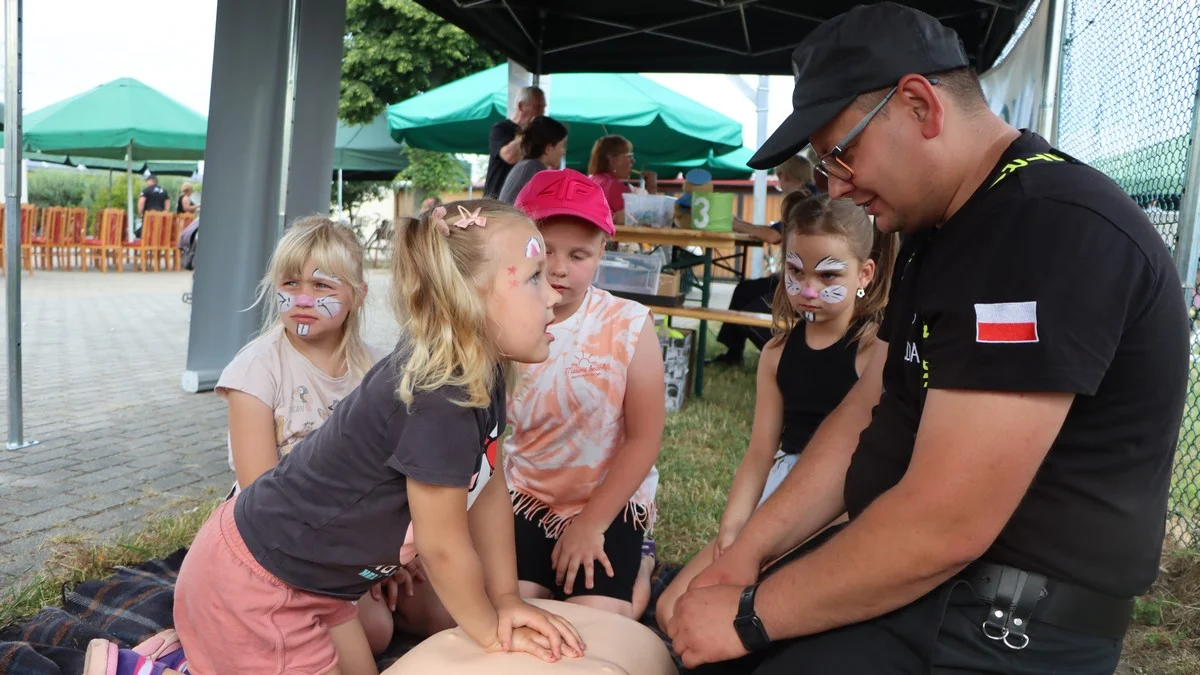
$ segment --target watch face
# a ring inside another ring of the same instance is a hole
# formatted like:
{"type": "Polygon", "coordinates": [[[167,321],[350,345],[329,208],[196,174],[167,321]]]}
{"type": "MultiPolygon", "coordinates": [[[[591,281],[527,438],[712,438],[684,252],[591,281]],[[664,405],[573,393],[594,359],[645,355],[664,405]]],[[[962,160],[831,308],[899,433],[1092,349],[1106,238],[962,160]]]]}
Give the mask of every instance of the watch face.
{"type": "Polygon", "coordinates": [[[740,640],[748,651],[754,651],[763,647],[769,644],[769,640],[757,616],[751,616],[749,617],[739,617],[734,620],[734,626],[740,640]]]}

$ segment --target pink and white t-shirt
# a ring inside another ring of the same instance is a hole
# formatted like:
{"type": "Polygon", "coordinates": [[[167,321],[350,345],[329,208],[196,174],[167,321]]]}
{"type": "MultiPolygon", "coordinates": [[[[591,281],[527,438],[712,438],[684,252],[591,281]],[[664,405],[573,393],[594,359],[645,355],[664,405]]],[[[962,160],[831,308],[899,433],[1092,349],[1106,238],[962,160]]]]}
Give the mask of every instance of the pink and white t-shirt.
{"type": "MultiPolygon", "coordinates": [[[[616,452],[625,440],[624,400],[629,365],[650,312],[645,306],[590,287],[581,307],[569,318],[548,328],[554,337],[546,362],[524,366],[516,394],[510,398],[507,415],[514,432],[504,441],[506,476],[517,514],[542,514],[538,521],[549,536],[559,536],[570,520],[582,511],[595,489],[604,481],[616,452]]],[[[658,471],[653,467],[629,502],[624,516],[632,515],[635,524],[650,530],[654,524],[658,471]]]]}
{"type": "Polygon", "coordinates": [[[632,191],[631,187],[623,181],[612,174],[607,172],[603,172],[588,177],[601,188],[609,204],[610,209],[615,213],[624,210],[625,206],[624,201],[624,195],[632,191]]]}

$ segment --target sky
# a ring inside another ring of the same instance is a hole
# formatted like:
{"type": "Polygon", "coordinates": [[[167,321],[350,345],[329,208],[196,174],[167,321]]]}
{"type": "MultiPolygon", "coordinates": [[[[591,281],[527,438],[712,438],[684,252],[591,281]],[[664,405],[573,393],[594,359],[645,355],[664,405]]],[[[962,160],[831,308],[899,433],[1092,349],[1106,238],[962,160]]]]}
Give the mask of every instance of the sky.
{"type": "MultiPolygon", "coordinates": [[[[137,79],[203,114],[208,112],[216,5],[215,0],[26,0],[24,7],[24,108],[27,113],[123,76],[137,79]]],[[[724,75],[648,74],[650,78],[742,123],[744,143],[757,148],[755,105],[724,75]]],[[[791,111],[791,77],[771,77],[770,81],[769,130],[776,128],[791,111]]],[[[749,85],[757,87],[757,76],[745,78],[749,85]]]]}

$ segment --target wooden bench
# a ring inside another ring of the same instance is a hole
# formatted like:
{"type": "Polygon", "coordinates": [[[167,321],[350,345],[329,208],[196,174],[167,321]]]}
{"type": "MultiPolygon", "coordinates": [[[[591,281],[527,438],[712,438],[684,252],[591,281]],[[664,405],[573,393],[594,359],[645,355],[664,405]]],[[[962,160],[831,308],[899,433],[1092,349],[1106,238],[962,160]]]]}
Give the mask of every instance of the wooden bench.
{"type": "Polygon", "coordinates": [[[694,319],[704,321],[714,321],[724,323],[731,323],[755,327],[768,328],[772,327],[772,318],[770,314],[723,309],[686,306],[675,307],[659,306],[649,306],[654,314],[694,319]]]}

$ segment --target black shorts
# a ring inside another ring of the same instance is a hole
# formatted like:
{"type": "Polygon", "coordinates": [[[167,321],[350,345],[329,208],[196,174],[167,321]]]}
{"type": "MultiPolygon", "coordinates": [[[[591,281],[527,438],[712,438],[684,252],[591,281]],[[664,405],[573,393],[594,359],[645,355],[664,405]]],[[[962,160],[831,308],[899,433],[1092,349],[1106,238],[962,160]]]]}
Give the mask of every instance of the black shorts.
{"type": "Polygon", "coordinates": [[[623,514],[618,516],[604,533],[604,549],[615,574],[610,578],[600,562],[594,562],[593,589],[586,588],[584,568],[580,567],[570,596],[564,593],[563,586],[555,583],[556,573],[551,561],[551,555],[558,539],[550,537],[538,523],[524,515],[514,515],[518,578],[522,581],[532,582],[550,590],[554,599],[562,601],[570,597],[592,595],[631,601],[633,588],[641,563],[644,529],[634,525],[633,520],[623,514]]]}

